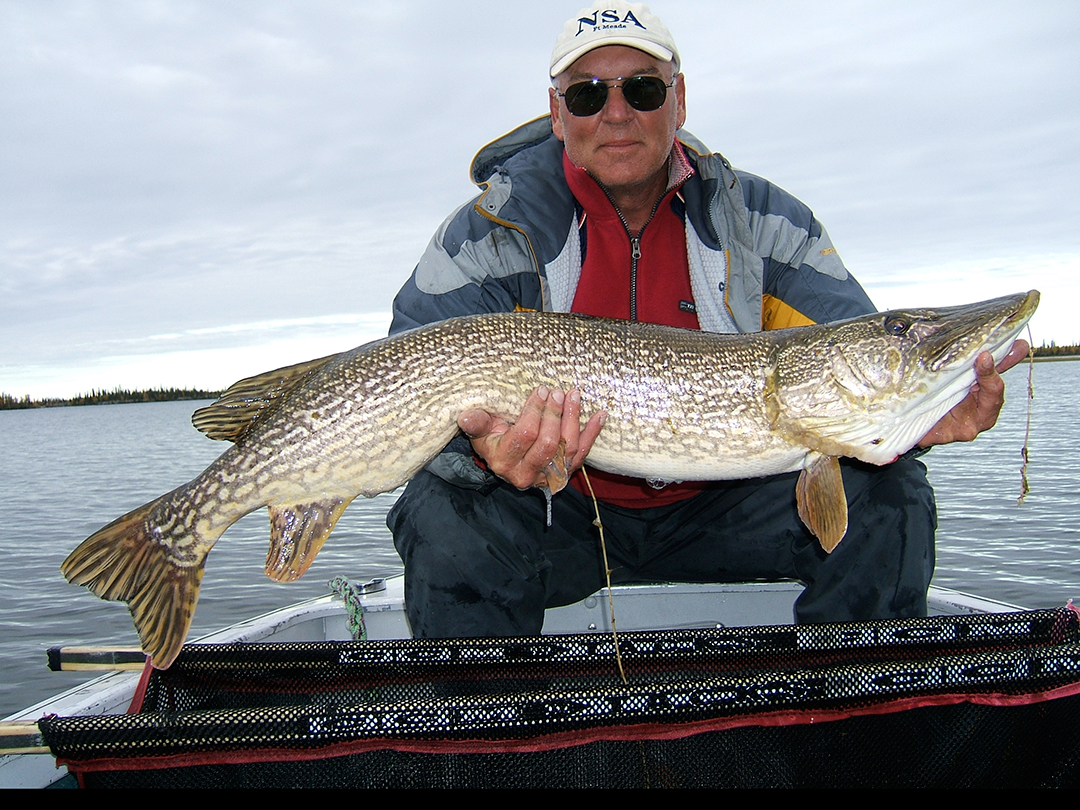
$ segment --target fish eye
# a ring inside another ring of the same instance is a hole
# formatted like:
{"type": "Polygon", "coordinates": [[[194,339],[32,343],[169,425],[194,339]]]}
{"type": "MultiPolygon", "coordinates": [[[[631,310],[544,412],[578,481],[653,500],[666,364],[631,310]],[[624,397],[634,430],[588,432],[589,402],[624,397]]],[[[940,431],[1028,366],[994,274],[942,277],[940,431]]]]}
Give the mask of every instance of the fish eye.
{"type": "Polygon", "coordinates": [[[884,323],[884,328],[887,333],[895,336],[899,336],[903,335],[907,332],[911,325],[910,321],[900,316],[893,316],[886,319],[884,323]]]}

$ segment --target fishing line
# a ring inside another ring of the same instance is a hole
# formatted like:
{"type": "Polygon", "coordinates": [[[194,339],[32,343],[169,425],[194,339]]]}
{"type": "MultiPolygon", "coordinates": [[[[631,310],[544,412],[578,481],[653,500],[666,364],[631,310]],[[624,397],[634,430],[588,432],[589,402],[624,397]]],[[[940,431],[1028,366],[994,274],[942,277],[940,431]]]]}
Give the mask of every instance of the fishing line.
{"type": "Polygon", "coordinates": [[[603,527],[598,506],[598,502],[585,467],[581,466],[581,470],[593,501],[596,517],[593,523],[599,530],[601,548],[608,592],[609,607],[616,658],[620,675],[624,684],[628,683],[623,666],[618,640],[610,574],[611,570],[609,566],[603,527]]]}
{"type": "Polygon", "coordinates": [[[1027,415],[1024,441],[1021,451],[1022,460],[1021,473],[1021,493],[1017,501],[1017,507],[1022,504],[1030,490],[1027,474],[1027,469],[1029,461],[1029,444],[1032,414],[1033,388],[1033,371],[1035,350],[1029,322],[1027,329],[1029,340],[1029,351],[1028,355],[1029,367],[1027,397],[1027,415]]]}

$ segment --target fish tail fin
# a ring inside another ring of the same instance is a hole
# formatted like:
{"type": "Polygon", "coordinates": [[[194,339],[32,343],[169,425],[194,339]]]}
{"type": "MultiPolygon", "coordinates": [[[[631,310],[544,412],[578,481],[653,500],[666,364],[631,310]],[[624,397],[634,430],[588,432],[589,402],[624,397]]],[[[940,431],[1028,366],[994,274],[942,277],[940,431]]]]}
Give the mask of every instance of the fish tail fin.
{"type": "Polygon", "coordinates": [[[551,494],[557,493],[566,487],[572,474],[565,452],[566,448],[566,443],[564,439],[560,439],[556,454],[543,471],[546,481],[547,488],[551,494]]]}
{"type": "Polygon", "coordinates": [[[175,532],[184,524],[173,513],[166,495],[119,518],[90,536],[69,555],[60,570],[71,584],[84,585],[102,599],[127,602],[143,648],[156,668],[167,669],[179,654],[193,617],[203,574],[206,556],[213,543],[188,536],[184,556],[176,554],[175,532]]]}

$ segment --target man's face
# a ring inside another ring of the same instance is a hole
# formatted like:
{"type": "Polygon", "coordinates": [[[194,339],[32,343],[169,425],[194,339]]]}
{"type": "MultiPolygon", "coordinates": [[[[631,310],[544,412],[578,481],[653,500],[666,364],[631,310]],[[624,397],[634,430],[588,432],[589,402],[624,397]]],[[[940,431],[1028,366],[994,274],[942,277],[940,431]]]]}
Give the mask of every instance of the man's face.
{"type": "MultiPolygon", "coordinates": [[[[574,164],[585,169],[613,193],[645,188],[657,181],[657,175],[664,171],[676,130],[685,122],[685,89],[682,74],[679,74],[662,107],[649,113],[636,110],[627,103],[620,89],[609,89],[606,105],[593,116],[579,117],[571,115],[554,88],[549,95],[554,135],[564,143],[568,157],[574,164]]],[[[672,81],[673,63],[665,63],[639,50],[624,46],[613,45],[598,48],[581,57],[557,78],[558,93],[577,82],[598,78],[611,80],[618,77],[659,76],[666,84],[672,81]]],[[[666,187],[666,173],[662,180],[666,187]]]]}

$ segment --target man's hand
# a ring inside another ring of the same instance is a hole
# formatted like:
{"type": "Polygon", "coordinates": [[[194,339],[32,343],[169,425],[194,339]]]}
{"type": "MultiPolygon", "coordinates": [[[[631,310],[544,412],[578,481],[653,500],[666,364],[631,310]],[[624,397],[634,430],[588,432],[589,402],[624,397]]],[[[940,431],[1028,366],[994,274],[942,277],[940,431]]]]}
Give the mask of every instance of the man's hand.
{"type": "Polygon", "coordinates": [[[917,445],[923,448],[959,441],[972,441],[980,433],[994,426],[1004,402],[1004,383],[1000,374],[1012,367],[1028,356],[1030,348],[1025,340],[1017,340],[995,369],[991,353],[983,351],[975,360],[975,369],[977,378],[968,395],[940,420],[917,445]]]}
{"type": "Polygon", "coordinates": [[[513,424],[482,410],[465,411],[458,417],[458,425],[471,440],[474,450],[485,462],[492,472],[520,489],[549,486],[550,464],[562,453],[566,478],[582,465],[606,420],[607,413],[599,412],[590,418],[583,430],[580,424],[580,391],[575,389],[566,394],[562,391],[539,387],[528,399],[519,418],[513,424]]]}

